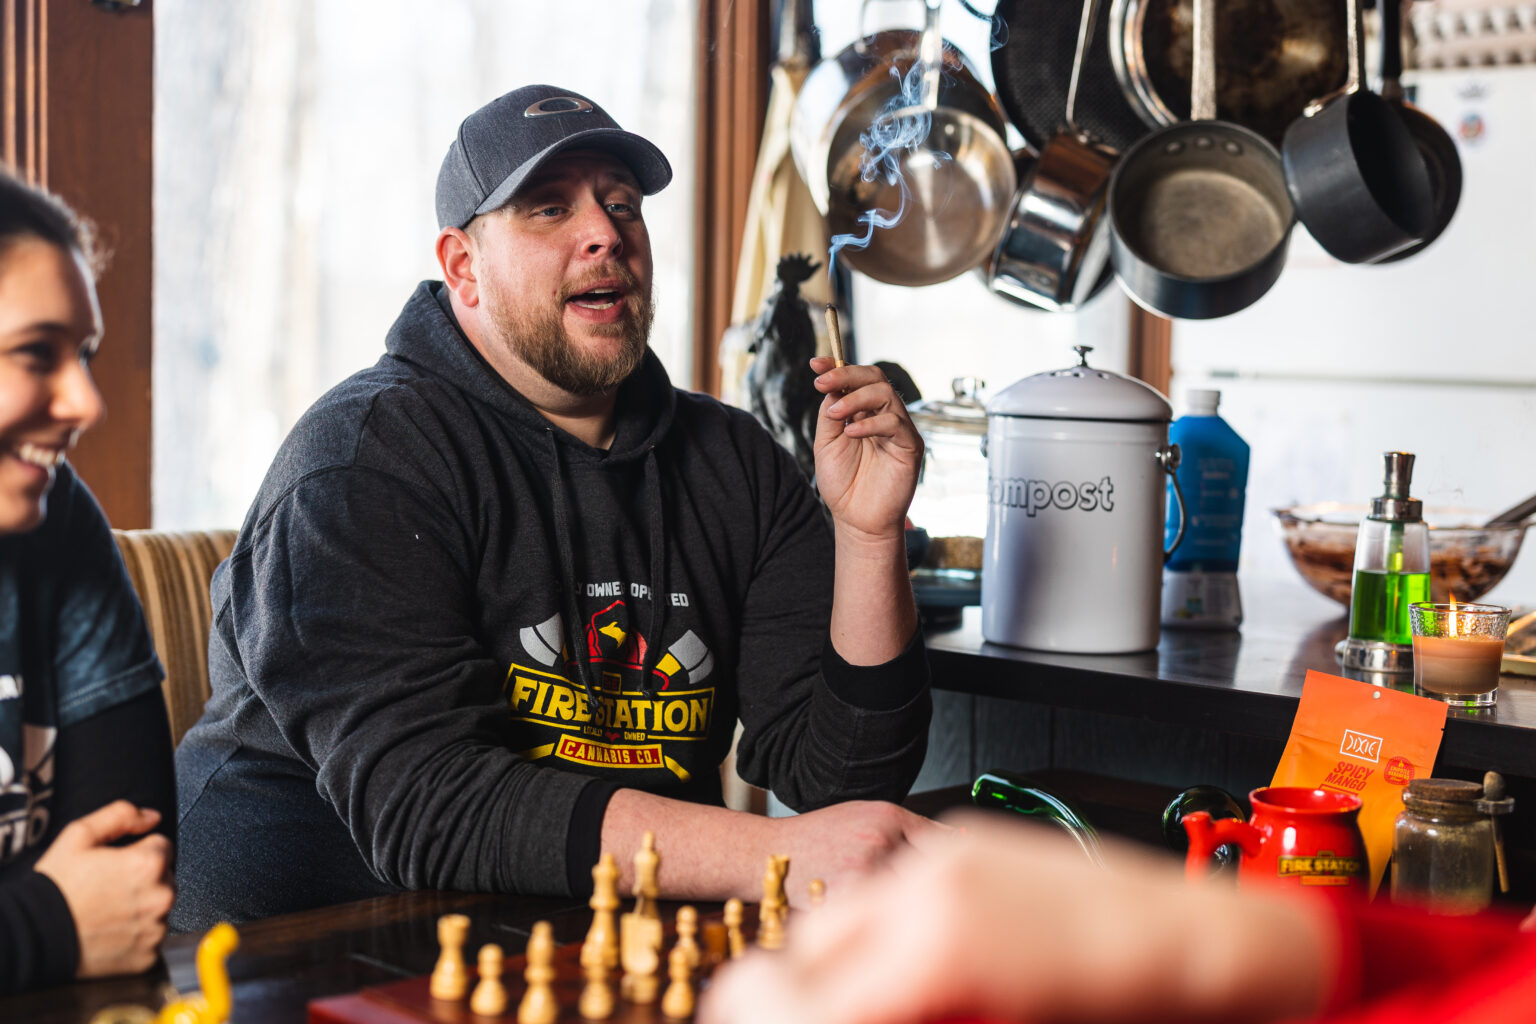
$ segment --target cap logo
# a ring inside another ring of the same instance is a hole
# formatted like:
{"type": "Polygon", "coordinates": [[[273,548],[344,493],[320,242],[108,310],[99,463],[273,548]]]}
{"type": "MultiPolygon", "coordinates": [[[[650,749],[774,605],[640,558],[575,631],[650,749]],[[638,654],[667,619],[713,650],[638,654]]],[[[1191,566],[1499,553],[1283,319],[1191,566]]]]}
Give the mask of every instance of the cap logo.
{"type": "Polygon", "coordinates": [[[582,113],[591,112],[594,108],[590,102],[574,96],[557,96],[543,99],[532,104],[524,110],[524,116],[530,118],[569,113],[582,113]]]}

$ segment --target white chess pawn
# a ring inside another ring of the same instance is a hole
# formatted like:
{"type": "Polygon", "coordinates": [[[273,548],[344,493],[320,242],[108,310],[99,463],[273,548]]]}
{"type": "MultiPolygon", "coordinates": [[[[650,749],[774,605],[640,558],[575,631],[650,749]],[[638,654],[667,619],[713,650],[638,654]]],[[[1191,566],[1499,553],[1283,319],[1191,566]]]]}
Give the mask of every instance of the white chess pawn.
{"type": "MultiPolygon", "coordinates": [[[[517,1024],[555,1024],[558,1017],[558,1004],[552,984],[556,975],[554,964],[554,945],[550,923],[541,920],[535,924],[526,949],[526,963],[524,974],[526,989],[517,1009],[517,1024]]],[[[506,998],[503,993],[502,1007],[497,1013],[505,1009],[506,998]]]]}
{"type": "Polygon", "coordinates": [[[732,898],[726,902],[724,909],[724,921],[727,931],[727,943],[729,958],[734,959],[739,958],[744,951],[745,943],[741,927],[744,916],[744,906],[741,900],[737,898],[732,898]]]}
{"type": "Polygon", "coordinates": [[[661,1006],[662,1014],[670,1019],[685,1020],[693,1014],[695,999],[691,979],[690,952],[680,943],[674,946],[669,957],[669,975],[670,983],[662,999],[661,1006]]]}
{"type": "Polygon", "coordinates": [[[613,1014],[615,1002],[612,990],[608,980],[608,966],[604,950],[599,944],[587,943],[582,946],[580,960],[586,981],[578,1003],[578,1011],[583,1018],[590,1020],[605,1020],[613,1014]]]}
{"type": "Polygon", "coordinates": [[[432,998],[440,1000],[461,1000],[468,990],[468,972],[463,956],[463,951],[469,927],[469,919],[461,914],[449,914],[438,918],[438,939],[441,951],[430,979],[429,992],[432,998]]]}
{"type": "Polygon", "coordinates": [[[480,979],[470,998],[470,1010],[478,1016],[496,1016],[504,1013],[507,1003],[507,994],[501,979],[503,967],[503,952],[500,946],[495,944],[487,944],[481,947],[478,957],[478,968],[480,979]]]}

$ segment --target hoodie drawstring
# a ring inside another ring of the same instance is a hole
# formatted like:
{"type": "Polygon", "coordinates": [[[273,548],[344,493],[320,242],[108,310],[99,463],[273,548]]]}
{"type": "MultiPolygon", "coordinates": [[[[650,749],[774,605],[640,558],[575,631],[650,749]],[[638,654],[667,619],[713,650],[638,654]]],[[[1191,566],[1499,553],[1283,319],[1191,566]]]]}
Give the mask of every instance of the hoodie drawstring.
{"type": "MultiPolygon", "coordinates": [[[[552,486],[554,529],[562,580],[558,583],[566,636],[580,682],[590,698],[596,701],[601,687],[593,677],[590,654],[580,612],[574,548],[571,538],[571,520],[568,494],[559,444],[551,428],[546,433],[552,455],[554,469],[552,486]]],[[[644,655],[641,660],[641,687],[646,693],[658,692],[652,669],[656,661],[655,649],[661,640],[664,617],[663,605],[668,595],[665,509],[662,498],[660,474],[654,446],[647,447],[644,463],[645,508],[650,528],[650,610],[643,636],[644,655]]]]}
{"type": "Polygon", "coordinates": [[[653,693],[657,691],[652,669],[656,660],[655,649],[661,639],[664,601],[668,599],[665,516],[658,465],[654,445],[649,445],[645,457],[644,470],[650,527],[651,568],[649,584],[651,600],[649,620],[643,636],[645,653],[642,659],[642,686],[646,692],[653,693]]]}
{"type": "Polygon", "coordinates": [[[551,428],[546,433],[554,463],[552,490],[555,540],[560,562],[562,580],[556,582],[560,593],[566,636],[579,679],[590,699],[595,701],[599,695],[599,687],[594,686],[585,632],[581,627],[581,619],[576,590],[578,583],[575,572],[575,558],[570,534],[571,530],[568,497],[559,445],[551,428]]]}

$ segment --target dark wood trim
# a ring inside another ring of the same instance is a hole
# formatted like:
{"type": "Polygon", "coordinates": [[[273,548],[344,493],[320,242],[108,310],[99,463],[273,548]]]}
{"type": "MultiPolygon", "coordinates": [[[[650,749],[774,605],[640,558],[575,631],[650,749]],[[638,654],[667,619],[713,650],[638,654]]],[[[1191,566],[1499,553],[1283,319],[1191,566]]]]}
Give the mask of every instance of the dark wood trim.
{"type": "Polygon", "coordinates": [[[1171,384],[1172,371],[1171,360],[1172,334],[1172,321],[1147,311],[1128,299],[1129,309],[1129,373],[1167,395],[1171,384]]]}
{"type": "Polygon", "coordinates": [[[764,122],[770,82],[770,0],[699,0],[696,157],[693,388],[715,394],[720,393],[719,340],[729,321],[736,266],[742,244],[753,171],[764,122]]]}
{"type": "Polygon", "coordinates": [[[18,174],[55,192],[94,222],[111,260],[97,285],[107,334],[94,370],[108,408],[108,419],[83,439],[71,460],[98,497],[114,527],[151,527],[152,213],[153,0],[112,12],[83,0],[0,0],[3,4],[3,155],[18,174]]]}

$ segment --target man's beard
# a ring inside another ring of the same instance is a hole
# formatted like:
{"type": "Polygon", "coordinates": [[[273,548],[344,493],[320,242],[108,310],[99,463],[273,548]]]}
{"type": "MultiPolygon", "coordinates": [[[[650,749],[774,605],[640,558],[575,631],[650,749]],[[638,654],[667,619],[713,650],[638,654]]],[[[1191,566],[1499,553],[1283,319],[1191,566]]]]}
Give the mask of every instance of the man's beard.
{"type": "Polygon", "coordinates": [[[510,352],[552,384],[572,395],[589,396],[611,392],[630,376],[643,360],[653,319],[653,307],[649,295],[641,295],[638,279],[620,264],[588,276],[589,280],[622,280],[624,288],[624,312],[619,322],[586,324],[587,331],[602,338],[622,338],[622,348],[611,356],[597,355],[579,347],[564,328],[563,315],[567,299],[592,287],[590,283],[574,285],[562,291],[554,308],[507,301],[499,292],[482,287],[482,300],[500,339],[510,352]]]}

